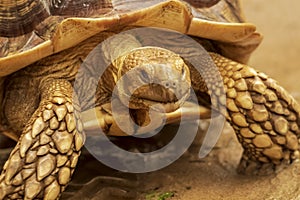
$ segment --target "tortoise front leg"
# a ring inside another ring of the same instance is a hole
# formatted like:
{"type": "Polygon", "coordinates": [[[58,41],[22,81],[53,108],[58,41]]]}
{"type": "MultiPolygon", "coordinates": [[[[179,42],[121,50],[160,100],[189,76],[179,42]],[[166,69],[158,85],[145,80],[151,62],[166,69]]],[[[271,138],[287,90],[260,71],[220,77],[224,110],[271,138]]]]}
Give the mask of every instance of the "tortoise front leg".
{"type": "Polygon", "coordinates": [[[232,126],[236,133],[238,138],[244,149],[243,156],[238,170],[243,173],[268,173],[274,170],[283,164],[289,164],[299,158],[299,118],[300,108],[297,102],[280,86],[272,79],[248,66],[234,62],[216,54],[210,54],[222,76],[226,95],[226,102],[227,112],[226,117],[228,121],[232,126]]]}
{"type": "Polygon", "coordinates": [[[67,80],[47,80],[42,83],[40,88],[41,92],[41,98],[40,105],[31,118],[24,129],[22,134],[16,146],[11,153],[9,158],[5,164],[3,171],[0,177],[0,199],[35,199],[39,198],[48,199],[57,199],[65,188],[70,180],[80,154],[80,150],[83,145],[82,126],[72,101],[72,86],[67,80]]]}

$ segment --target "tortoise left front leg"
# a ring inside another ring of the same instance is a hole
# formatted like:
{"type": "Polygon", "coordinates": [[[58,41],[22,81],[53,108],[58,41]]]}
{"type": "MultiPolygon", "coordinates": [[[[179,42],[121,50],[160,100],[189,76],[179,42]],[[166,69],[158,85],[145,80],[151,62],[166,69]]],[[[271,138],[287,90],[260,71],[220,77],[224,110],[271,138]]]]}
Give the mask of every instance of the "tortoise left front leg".
{"type": "Polygon", "coordinates": [[[41,96],[41,100],[39,106],[32,116],[24,129],[22,134],[17,144],[11,153],[9,158],[4,166],[0,179],[0,199],[57,199],[64,190],[70,180],[78,160],[82,145],[83,147],[82,124],[76,111],[77,107],[73,105],[72,94],[73,89],[71,84],[67,80],[57,79],[50,79],[42,82],[40,86],[41,96]]]}
{"type": "MultiPolygon", "coordinates": [[[[219,71],[223,79],[223,83],[226,96],[226,103],[227,111],[225,115],[228,121],[232,126],[236,133],[238,138],[244,149],[243,156],[238,170],[242,173],[269,173],[285,164],[289,164],[299,158],[299,142],[300,108],[296,100],[272,79],[248,66],[230,60],[216,54],[210,54],[219,71]]],[[[217,97],[216,91],[211,90],[210,93],[217,97]]]]}

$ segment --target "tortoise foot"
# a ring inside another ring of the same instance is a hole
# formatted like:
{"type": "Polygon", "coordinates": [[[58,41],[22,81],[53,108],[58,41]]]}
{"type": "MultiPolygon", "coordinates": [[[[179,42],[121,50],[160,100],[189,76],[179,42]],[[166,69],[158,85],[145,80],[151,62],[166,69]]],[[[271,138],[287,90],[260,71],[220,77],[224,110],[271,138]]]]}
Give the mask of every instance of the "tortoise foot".
{"type": "Polygon", "coordinates": [[[269,163],[265,163],[248,159],[244,154],[237,169],[237,172],[241,174],[248,175],[268,175],[273,174],[276,168],[276,165],[272,163],[268,162],[269,163]]]}
{"type": "Polygon", "coordinates": [[[72,87],[69,82],[62,80],[52,80],[44,83],[41,88],[41,101],[39,106],[27,124],[17,144],[11,153],[9,158],[5,164],[0,179],[0,199],[57,199],[65,188],[70,180],[77,162],[83,142],[82,131],[82,127],[72,102],[72,87]]]}
{"type": "MultiPolygon", "coordinates": [[[[283,158],[279,159],[272,159],[272,158],[261,155],[256,158],[255,158],[248,154],[244,153],[242,157],[239,165],[237,169],[237,172],[241,174],[250,175],[267,175],[277,173],[286,168],[290,166],[292,163],[299,162],[300,158],[299,157],[299,151],[284,151],[283,156],[283,158]]],[[[272,150],[269,149],[268,151],[272,150]]]]}

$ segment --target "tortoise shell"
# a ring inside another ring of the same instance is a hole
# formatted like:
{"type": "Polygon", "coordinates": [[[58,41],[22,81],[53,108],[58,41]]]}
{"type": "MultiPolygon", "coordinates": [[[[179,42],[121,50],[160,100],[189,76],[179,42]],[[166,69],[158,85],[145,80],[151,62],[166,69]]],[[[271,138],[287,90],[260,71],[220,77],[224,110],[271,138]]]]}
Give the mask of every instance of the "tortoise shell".
{"type": "Polygon", "coordinates": [[[250,54],[257,47],[261,40],[261,35],[255,32],[256,28],[253,24],[245,23],[243,15],[240,8],[240,3],[235,0],[215,0],[211,1],[203,0],[150,0],[146,1],[126,0],[79,0],[75,1],[67,0],[16,0],[12,2],[6,1],[2,1],[0,9],[0,77],[6,76],[43,58],[76,45],[82,41],[100,32],[112,29],[117,29],[121,27],[132,26],[160,27],[178,31],[185,34],[202,38],[213,41],[217,44],[218,51],[225,56],[232,59],[243,63],[247,62],[250,54]]]}

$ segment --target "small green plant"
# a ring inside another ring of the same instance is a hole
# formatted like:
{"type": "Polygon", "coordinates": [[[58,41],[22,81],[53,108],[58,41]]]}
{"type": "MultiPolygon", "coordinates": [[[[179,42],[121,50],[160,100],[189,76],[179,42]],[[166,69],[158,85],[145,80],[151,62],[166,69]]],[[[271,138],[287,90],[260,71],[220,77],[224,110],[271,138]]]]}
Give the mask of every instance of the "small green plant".
{"type": "Polygon", "coordinates": [[[172,192],[168,192],[164,193],[158,196],[158,200],[165,200],[174,196],[174,193],[172,192]]]}
{"type": "Polygon", "coordinates": [[[174,196],[174,192],[167,192],[159,194],[157,192],[153,192],[151,193],[146,195],[146,200],[168,200],[166,199],[170,198],[174,196]]]}

